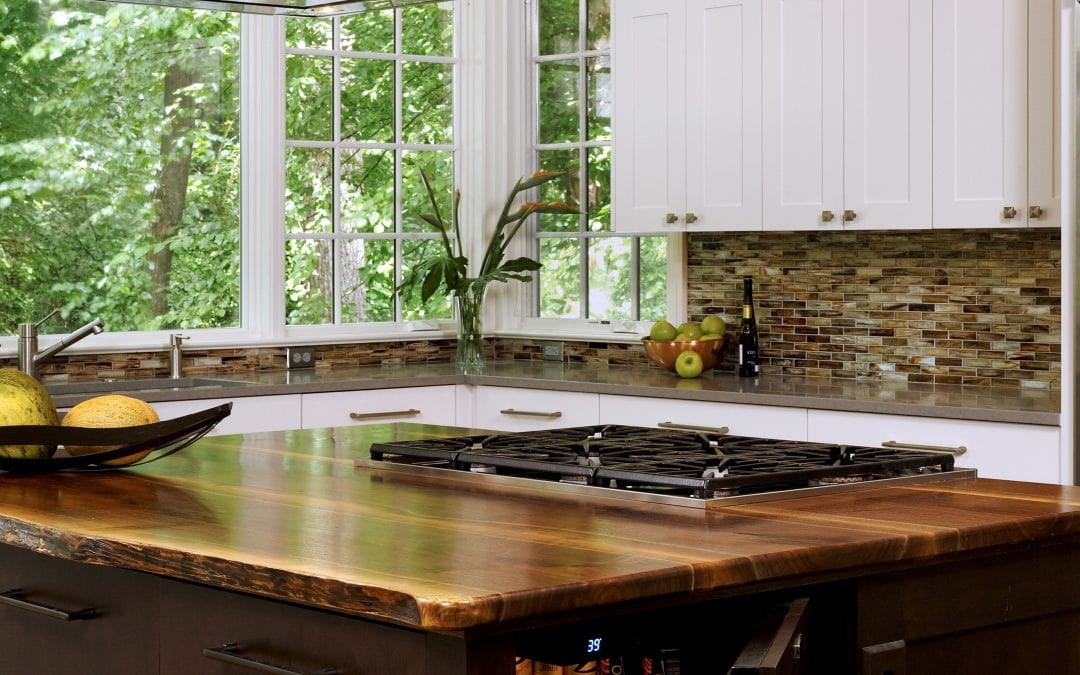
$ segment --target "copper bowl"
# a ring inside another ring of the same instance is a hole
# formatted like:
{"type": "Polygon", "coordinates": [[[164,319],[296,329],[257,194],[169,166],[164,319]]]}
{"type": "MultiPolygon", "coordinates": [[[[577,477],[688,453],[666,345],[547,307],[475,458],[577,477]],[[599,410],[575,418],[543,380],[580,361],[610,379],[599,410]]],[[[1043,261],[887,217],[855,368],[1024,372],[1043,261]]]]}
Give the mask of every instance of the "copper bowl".
{"type": "Polygon", "coordinates": [[[703,364],[703,372],[713,369],[721,363],[728,349],[730,340],[726,335],[720,338],[702,339],[686,341],[655,341],[648,337],[642,338],[645,351],[651,362],[672,372],[676,372],[675,363],[676,359],[681,352],[687,350],[693,350],[701,356],[703,364]]]}

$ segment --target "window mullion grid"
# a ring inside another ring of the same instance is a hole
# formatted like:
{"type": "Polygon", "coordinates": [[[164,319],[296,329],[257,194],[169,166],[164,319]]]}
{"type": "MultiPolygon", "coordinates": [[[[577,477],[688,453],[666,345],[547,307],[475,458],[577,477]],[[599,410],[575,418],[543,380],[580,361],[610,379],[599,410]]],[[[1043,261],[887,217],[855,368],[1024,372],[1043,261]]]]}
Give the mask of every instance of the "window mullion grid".
{"type": "MultiPolygon", "coordinates": [[[[402,103],[403,95],[402,73],[403,69],[401,56],[403,51],[402,30],[403,14],[401,8],[395,9],[394,31],[394,141],[395,145],[394,156],[394,179],[395,183],[394,196],[395,229],[394,252],[395,263],[393,272],[395,289],[401,283],[404,260],[403,241],[401,237],[404,233],[403,220],[402,191],[403,153],[402,103]]],[[[394,313],[395,321],[402,322],[404,317],[403,298],[400,292],[394,292],[394,313]]]]}
{"type": "MultiPolygon", "coordinates": [[[[331,241],[332,271],[332,302],[333,324],[338,325],[342,322],[342,277],[341,262],[344,258],[342,248],[344,244],[340,237],[341,229],[341,167],[342,161],[340,144],[341,138],[341,57],[335,53],[331,60],[332,64],[332,137],[333,141],[332,158],[332,233],[331,241]]],[[[332,22],[332,44],[335,49],[339,46],[340,34],[340,19],[334,18],[332,22]]]]}
{"type": "MultiPolygon", "coordinates": [[[[586,64],[585,56],[587,36],[587,0],[579,0],[578,53],[578,76],[577,80],[579,115],[578,143],[579,163],[579,205],[581,212],[578,217],[579,223],[579,232],[583,235],[588,232],[588,168],[588,153],[584,143],[587,137],[586,64]]],[[[580,253],[580,290],[581,318],[588,319],[590,315],[589,298],[589,248],[591,243],[588,238],[581,236],[579,249],[580,253]]]]}
{"type": "Polygon", "coordinates": [[[635,321],[640,320],[640,287],[641,265],[640,259],[641,237],[630,237],[631,259],[631,269],[630,273],[631,299],[630,318],[635,321]]]}

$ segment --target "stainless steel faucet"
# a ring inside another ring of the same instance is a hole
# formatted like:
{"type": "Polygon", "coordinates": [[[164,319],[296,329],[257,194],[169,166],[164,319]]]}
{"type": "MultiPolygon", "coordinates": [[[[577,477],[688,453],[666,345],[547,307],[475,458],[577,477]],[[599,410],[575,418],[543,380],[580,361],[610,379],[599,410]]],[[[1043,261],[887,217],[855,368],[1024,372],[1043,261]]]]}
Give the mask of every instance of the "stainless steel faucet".
{"type": "Polygon", "coordinates": [[[172,334],[170,337],[170,375],[172,379],[180,379],[182,376],[182,342],[190,337],[189,336],[180,334],[172,334]]]}
{"type": "Polygon", "coordinates": [[[38,351],[38,328],[46,321],[57,313],[58,308],[36,323],[19,323],[18,352],[18,366],[20,370],[38,379],[38,365],[73,344],[92,334],[98,334],[104,331],[104,324],[100,318],[91,321],[43,350],[38,351]]]}

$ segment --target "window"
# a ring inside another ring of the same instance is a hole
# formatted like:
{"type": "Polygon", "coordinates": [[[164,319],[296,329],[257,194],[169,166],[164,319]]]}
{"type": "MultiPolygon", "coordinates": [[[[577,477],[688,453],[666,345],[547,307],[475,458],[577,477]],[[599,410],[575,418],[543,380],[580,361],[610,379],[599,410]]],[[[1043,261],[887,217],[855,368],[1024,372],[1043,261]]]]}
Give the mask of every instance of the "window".
{"type": "Polygon", "coordinates": [[[566,183],[546,185],[541,197],[579,204],[586,213],[575,216],[538,215],[535,238],[542,267],[536,287],[539,318],[553,318],[654,320],[664,317],[667,301],[667,237],[620,236],[613,232],[611,208],[611,89],[609,0],[538,0],[534,65],[536,88],[536,165],[542,170],[579,169],[566,183]]]}
{"type": "Polygon", "coordinates": [[[0,226],[0,334],[14,334],[18,322],[35,320],[59,306],[63,314],[42,327],[43,332],[64,332],[99,316],[110,331],[236,327],[240,322],[239,82],[238,73],[239,18],[234,14],[72,0],[5,0],[0,14],[0,226]]]}
{"type": "Polygon", "coordinates": [[[452,317],[450,298],[437,295],[422,305],[418,293],[401,298],[394,291],[407,271],[438,244],[438,235],[416,218],[431,208],[418,171],[422,167],[430,179],[443,214],[451,214],[455,174],[455,90],[454,9],[452,1],[375,11],[330,19],[286,19],[286,86],[285,317],[289,326],[368,323],[452,317]]]}

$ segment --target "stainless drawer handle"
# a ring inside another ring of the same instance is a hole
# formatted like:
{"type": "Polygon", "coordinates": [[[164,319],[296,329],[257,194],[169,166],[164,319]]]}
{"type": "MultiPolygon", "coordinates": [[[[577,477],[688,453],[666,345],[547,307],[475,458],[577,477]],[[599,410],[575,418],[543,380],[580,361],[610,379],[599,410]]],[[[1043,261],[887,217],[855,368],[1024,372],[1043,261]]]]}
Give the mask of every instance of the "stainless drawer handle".
{"type": "Polygon", "coordinates": [[[22,599],[24,592],[20,589],[10,589],[0,594],[0,604],[6,605],[45,615],[51,618],[64,621],[87,620],[97,617],[97,610],[93,608],[87,608],[73,611],[69,611],[22,599]]]}
{"type": "MultiPolygon", "coordinates": [[[[285,668],[262,662],[252,658],[239,655],[239,645],[235,643],[226,643],[220,647],[214,648],[203,648],[202,655],[210,659],[242,667],[250,670],[277,675],[306,675],[302,672],[285,668]]],[[[339,671],[333,668],[325,668],[315,671],[315,675],[336,675],[339,671]]]]}
{"type": "Polygon", "coordinates": [[[500,414],[507,415],[528,416],[532,417],[559,418],[563,415],[561,411],[546,412],[540,411],[532,411],[516,410],[511,408],[499,410],[500,414]]]}
{"type": "Polygon", "coordinates": [[[945,446],[927,445],[893,441],[889,440],[881,443],[882,447],[890,448],[909,449],[943,452],[950,453],[957,456],[965,454],[967,450],[966,446],[945,446]]]}
{"type": "Polygon", "coordinates": [[[684,424],[668,421],[658,423],[657,427],[661,428],[678,430],[701,431],[723,435],[729,433],[729,428],[725,426],[717,427],[710,427],[684,424]]]}
{"type": "Polygon", "coordinates": [[[363,413],[353,412],[349,415],[352,420],[367,420],[383,418],[398,417],[412,417],[420,415],[421,411],[417,409],[407,409],[409,410],[390,411],[363,413]]]}

